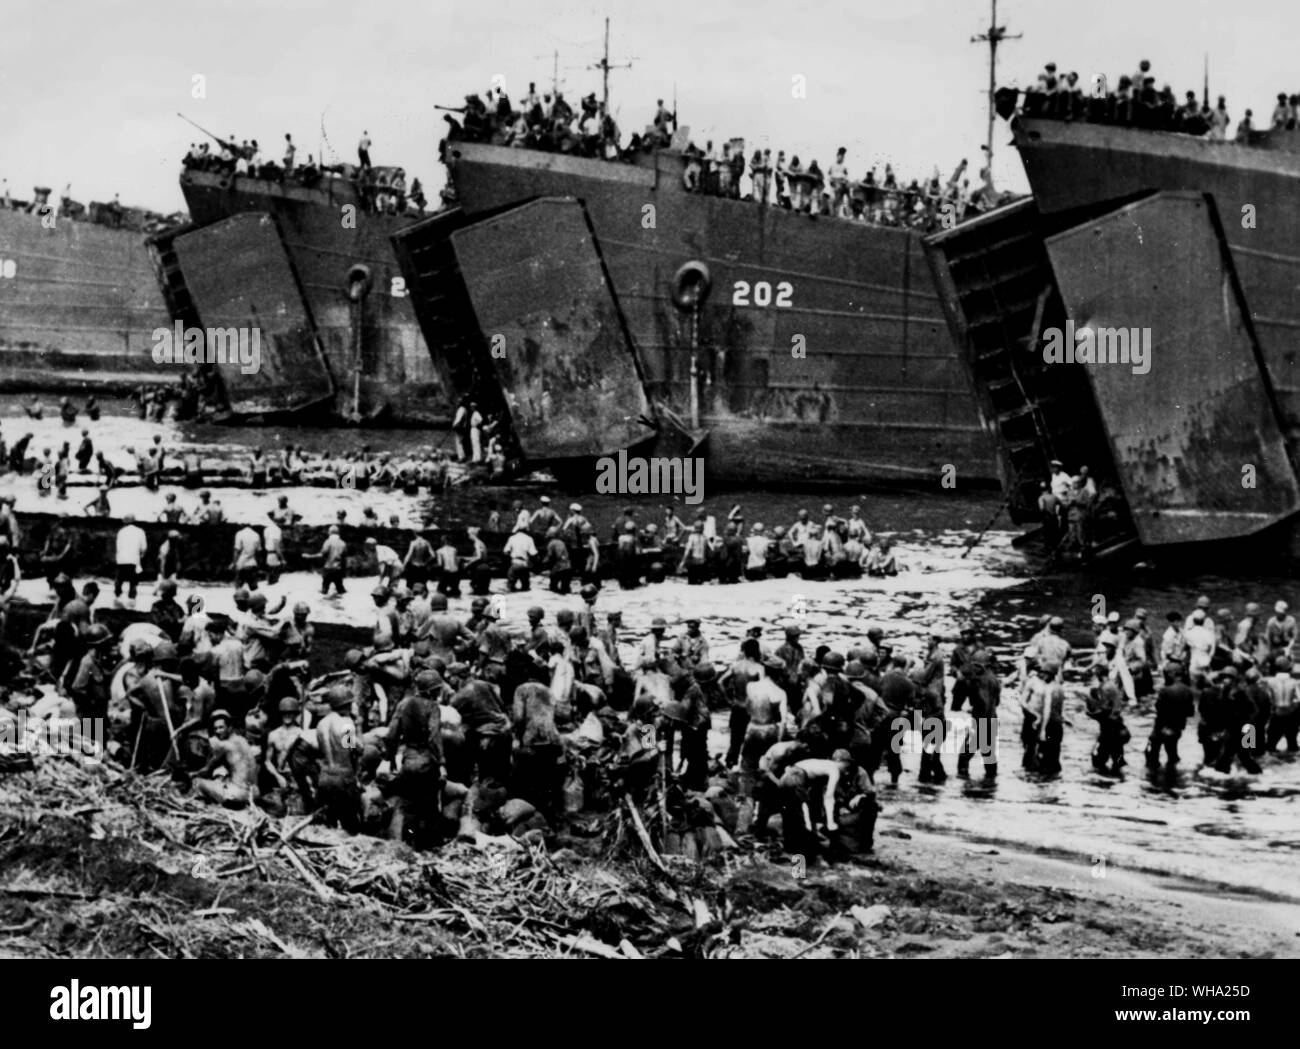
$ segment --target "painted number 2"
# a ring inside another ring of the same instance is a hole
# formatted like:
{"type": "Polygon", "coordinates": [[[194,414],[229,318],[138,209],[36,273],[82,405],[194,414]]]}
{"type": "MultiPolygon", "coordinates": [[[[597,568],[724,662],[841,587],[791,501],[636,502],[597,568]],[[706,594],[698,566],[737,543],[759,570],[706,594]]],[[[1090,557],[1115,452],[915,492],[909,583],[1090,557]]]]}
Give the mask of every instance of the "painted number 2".
{"type": "MultiPolygon", "coordinates": [[[[748,306],[767,307],[773,305],[773,286],[764,280],[752,283],[742,280],[736,280],[734,285],[732,306],[748,306]]],[[[779,308],[788,308],[792,306],[793,285],[789,282],[783,281],[776,284],[775,306],[779,308]]]]}

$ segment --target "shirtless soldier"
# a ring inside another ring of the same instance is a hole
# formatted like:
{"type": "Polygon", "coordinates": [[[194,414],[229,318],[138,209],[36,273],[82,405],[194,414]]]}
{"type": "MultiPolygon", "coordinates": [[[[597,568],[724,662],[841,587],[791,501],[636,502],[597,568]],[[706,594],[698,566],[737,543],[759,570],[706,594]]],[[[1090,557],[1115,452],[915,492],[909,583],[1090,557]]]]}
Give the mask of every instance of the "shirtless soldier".
{"type": "Polygon", "coordinates": [[[257,798],[257,764],[253,749],[244,737],[232,734],[231,714],[221,708],[212,712],[209,720],[211,728],[211,756],[194,781],[195,790],[203,799],[232,808],[244,808],[257,798]],[[218,768],[226,768],[228,775],[223,781],[211,777],[218,768]]]}
{"type": "Polygon", "coordinates": [[[791,855],[800,854],[810,858],[818,853],[816,823],[821,822],[828,834],[838,837],[842,827],[837,820],[837,795],[845,794],[843,808],[851,814],[858,846],[861,851],[871,851],[878,808],[874,790],[864,772],[857,768],[848,750],[835,750],[830,759],[808,758],[789,766],[779,782],[781,796],[785,851],[791,855]],[[824,818],[819,820],[817,811],[819,795],[824,818]]]}
{"type": "Polygon", "coordinates": [[[279,700],[278,711],[282,722],[268,734],[263,766],[267,777],[279,789],[287,792],[290,788],[289,777],[293,776],[302,799],[304,811],[310,811],[313,806],[314,793],[310,779],[304,772],[304,764],[299,760],[298,748],[310,748],[314,733],[302,726],[300,701],[290,695],[279,700]]]}

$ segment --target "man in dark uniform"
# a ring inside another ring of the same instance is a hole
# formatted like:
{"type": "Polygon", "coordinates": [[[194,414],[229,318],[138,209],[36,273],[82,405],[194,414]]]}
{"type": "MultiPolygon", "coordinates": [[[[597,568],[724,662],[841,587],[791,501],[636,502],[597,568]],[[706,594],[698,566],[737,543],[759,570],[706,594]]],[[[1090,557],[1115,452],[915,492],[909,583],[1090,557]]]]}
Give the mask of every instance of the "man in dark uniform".
{"type": "Polygon", "coordinates": [[[1164,749],[1168,767],[1172,768],[1179,760],[1177,745],[1188,719],[1195,713],[1195,693],[1186,682],[1179,665],[1167,663],[1163,670],[1164,685],[1157,691],[1153,727],[1146,754],[1148,768],[1158,769],[1160,764],[1160,750],[1164,749]]]}
{"type": "Polygon", "coordinates": [[[1221,676],[1226,679],[1222,692],[1220,715],[1224,738],[1215,766],[1216,770],[1225,774],[1231,771],[1235,759],[1250,774],[1260,774],[1261,768],[1252,753],[1255,745],[1254,730],[1255,706],[1249,693],[1234,667],[1228,666],[1221,671],[1221,676]]]}
{"type": "Polygon", "coordinates": [[[1109,669],[1103,665],[1098,665],[1093,668],[1094,683],[1089,692],[1087,703],[1087,715],[1099,723],[1099,735],[1092,753],[1092,762],[1097,771],[1118,774],[1125,763],[1123,756],[1123,747],[1130,735],[1123,721],[1124,696],[1110,679],[1109,669]]]}
{"type": "Polygon", "coordinates": [[[429,842],[435,829],[440,806],[442,779],[442,737],[439,699],[444,689],[444,681],[435,671],[425,670],[416,675],[414,689],[397,704],[385,740],[385,755],[390,764],[395,763],[400,747],[402,758],[395,782],[398,801],[389,826],[389,839],[401,841],[408,837],[412,845],[419,848],[429,842]]]}
{"type": "Polygon", "coordinates": [[[502,703],[498,688],[476,676],[468,679],[462,688],[452,697],[450,705],[460,712],[464,726],[469,757],[477,768],[480,782],[491,780],[503,785],[508,783],[511,759],[512,740],[510,719],[502,703]]]}
{"type": "Polygon", "coordinates": [[[892,658],[890,668],[881,676],[879,694],[890,713],[887,722],[877,734],[873,746],[872,763],[867,772],[872,775],[883,757],[891,777],[891,785],[896,786],[902,773],[901,751],[902,731],[910,711],[916,705],[919,688],[906,671],[907,659],[902,655],[892,658]]]}
{"type": "Polygon", "coordinates": [[[686,764],[683,785],[689,790],[704,791],[708,786],[708,767],[707,736],[710,718],[706,697],[702,685],[716,678],[716,670],[711,664],[697,666],[674,675],[671,682],[673,698],[664,706],[658,725],[668,761],[671,769],[675,737],[680,736],[680,760],[686,764]]]}
{"type": "Polygon", "coordinates": [[[946,733],[944,661],[939,638],[932,635],[926,656],[919,671],[913,673],[918,689],[919,710],[922,716],[922,752],[918,782],[946,782],[947,774],[942,765],[941,752],[946,733]]]}
{"type": "Polygon", "coordinates": [[[1250,748],[1252,756],[1258,761],[1265,754],[1271,710],[1271,692],[1261,679],[1261,675],[1258,669],[1252,665],[1245,670],[1245,690],[1255,709],[1251,724],[1254,731],[1253,744],[1250,748]]]}
{"type": "Polygon", "coordinates": [[[1203,749],[1203,764],[1209,766],[1216,763],[1224,746],[1226,736],[1224,710],[1226,697],[1224,689],[1212,682],[1204,675],[1197,675],[1196,682],[1198,723],[1197,734],[1203,749]]]}
{"type": "Polygon", "coordinates": [[[564,768],[563,763],[563,743],[555,722],[555,698],[549,686],[535,681],[526,681],[516,687],[512,700],[512,716],[514,731],[518,744],[515,755],[511,794],[529,802],[548,820],[554,821],[562,813],[564,768]]]}
{"type": "Polygon", "coordinates": [[[82,638],[88,649],[81,659],[71,683],[70,694],[76,705],[78,716],[85,718],[98,718],[106,716],[109,698],[109,678],[115,661],[108,644],[111,640],[111,633],[104,625],[96,623],[87,628],[82,638]]]}
{"type": "Polygon", "coordinates": [[[877,733],[889,733],[891,713],[877,692],[866,683],[867,671],[863,663],[855,658],[847,663],[844,674],[855,701],[848,747],[856,762],[866,771],[869,779],[878,765],[878,758],[873,762],[874,753],[873,746],[877,733]]]}
{"type": "Polygon", "coordinates": [[[966,662],[964,674],[953,691],[952,710],[961,710],[963,703],[969,701],[972,721],[959,752],[957,774],[961,778],[968,778],[972,756],[977,752],[982,760],[985,780],[993,780],[997,773],[997,709],[1000,701],[1001,683],[995,673],[980,660],[966,662]]]}

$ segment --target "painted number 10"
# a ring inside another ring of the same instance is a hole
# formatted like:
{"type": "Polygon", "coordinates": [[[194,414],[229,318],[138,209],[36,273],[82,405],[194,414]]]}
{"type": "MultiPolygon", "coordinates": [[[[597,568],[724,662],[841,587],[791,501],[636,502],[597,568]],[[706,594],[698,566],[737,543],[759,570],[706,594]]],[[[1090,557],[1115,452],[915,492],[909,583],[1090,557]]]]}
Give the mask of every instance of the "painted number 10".
{"type": "MultiPolygon", "coordinates": [[[[773,286],[765,281],[754,282],[751,287],[750,281],[736,280],[734,285],[732,306],[748,306],[767,307],[773,305],[773,286]]],[[[789,282],[783,281],[776,285],[775,306],[779,308],[787,308],[792,306],[793,285],[789,282]]]]}

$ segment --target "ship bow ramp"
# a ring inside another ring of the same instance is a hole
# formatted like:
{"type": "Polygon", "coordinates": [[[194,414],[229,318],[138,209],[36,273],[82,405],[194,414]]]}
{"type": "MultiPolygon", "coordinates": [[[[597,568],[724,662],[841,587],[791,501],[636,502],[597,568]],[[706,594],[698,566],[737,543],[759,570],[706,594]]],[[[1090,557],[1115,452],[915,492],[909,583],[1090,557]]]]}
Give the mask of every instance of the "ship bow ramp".
{"type": "Polygon", "coordinates": [[[1172,551],[1190,544],[1244,539],[1273,528],[1272,535],[1287,536],[1300,509],[1300,482],[1282,424],[1278,401],[1212,196],[1191,192],[1162,192],[1057,232],[1048,232],[1032,201],[1019,203],[926,242],[951,327],[985,412],[995,420],[1012,504],[1021,521],[1036,516],[1035,497],[1054,457],[1073,470],[1086,463],[1100,482],[1113,479],[1122,492],[1133,534],[1144,546],[1172,551]]]}
{"type": "Polygon", "coordinates": [[[490,409],[505,411],[521,457],[530,463],[585,462],[620,449],[640,446],[673,429],[647,401],[643,373],[583,203],[571,198],[542,198],[471,221],[461,214],[438,216],[397,233],[393,239],[426,340],[442,349],[457,394],[473,396],[490,409]]]}
{"type": "Polygon", "coordinates": [[[238,415],[252,416],[293,411],[332,401],[335,389],[302,288],[272,215],[249,211],[179,235],[159,247],[167,270],[167,259],[174,255],[176,275],[183,274],[186,309],[176,311],[181,328],[192,322],[204,330],[204,349],[216,356],[233,334],[241,348],[232,356],[227,349],[223,360],[205,360],[216,365],[231,410],[238,415]]]}
{"type": "Polygon", "coordinates": [[[1083,365],[1107,432],[1129,508],[1144,545],[1156,546],[1247,537],[1300,511],[1300,484],[1283,435],[1277,401],[1213,199],[1206,194],[1164,192],[1048,238],[1047,247],[1078,340],[1095,334],[1098,362],[1083,365]],[[1125,335],[1130,343],[1129,362],[1120,360],[1125,335]]]}

